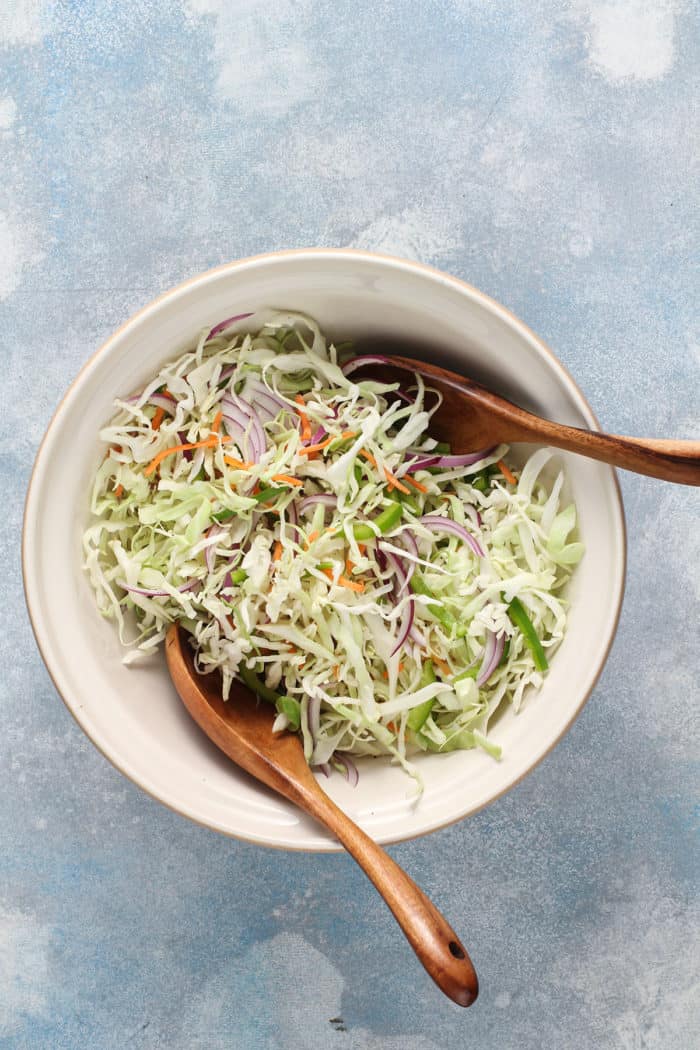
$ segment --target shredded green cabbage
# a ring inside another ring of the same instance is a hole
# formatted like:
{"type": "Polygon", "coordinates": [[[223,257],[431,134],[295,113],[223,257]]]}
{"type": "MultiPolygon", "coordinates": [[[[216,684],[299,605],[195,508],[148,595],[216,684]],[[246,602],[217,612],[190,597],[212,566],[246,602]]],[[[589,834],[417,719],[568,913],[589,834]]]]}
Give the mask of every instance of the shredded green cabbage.
{"type": "Polygon", "coordinates": [[[497,759],[501,750],[488,735],[489,723],[503,703],[519,709],[528,687],[540,687],[547,660],[564,635],[567,604],[561,593],[584,548],[571,538],[576,526],[575,506],[560,507],[563,473],[548,488],[541,475],[553,452],[543,448],[532,454],[511,486],[498,465],[509,450],[501,445],[470,466],[446,469],[438,464],[408,473],[415,461],[447,452],[428,433],[440,397],[415,376],[408,401],[393,395],[397,386],[343,374],[337,352],[310,317],[277,313],[255,334],[202,334],[195,348],[165,366],[138,396],[117,401],[118,414],[100,435],[109,448],[95,476],[91,506],[93,519],[84,535],[85,565],[102,614],[116,622],[129,662],[156,649],[175,620],[192,633],[200,671],[220,670],[225,697],[237,676],[277,706],[276,728],[300,731],[309,763],[346,769],[345,755],[390,755],[420,782],[411,754],[479,747],[497,759]],[[461,536],[428,528],[419,519],[429,515],[450,519],[469,532],[483,558],[461,536]],[[477,685],[487,651],[496,639],[502,654],[487,680],[477,685]],[[395,652],[411,603],[414,615],[412,631],[395,652]],[[313,438],[322,448],[306,454],[313,438]],[[196,445],[161,456],[168,448],[196,445]],[[303,502],[321,494],[326,502],[303,502]]]}

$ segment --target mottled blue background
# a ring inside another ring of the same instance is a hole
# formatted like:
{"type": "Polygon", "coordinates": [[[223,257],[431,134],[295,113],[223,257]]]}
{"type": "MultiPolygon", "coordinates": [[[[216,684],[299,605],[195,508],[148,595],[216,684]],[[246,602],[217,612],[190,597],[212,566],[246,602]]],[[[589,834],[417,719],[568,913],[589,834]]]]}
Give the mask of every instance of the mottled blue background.
{"type": "Polygon", "coordinates": [[[697,493],[632,476],[622,476],[630,539],[629,584],[617,642],[597,690],[569,736],[527,781],[481,814],[453,828],[391,851],[444,908],[472,950],[484,990],[468,1013],[446,1002],[423,973],[384,907],[344,856],[281,855],[216,836],[168,812],[121,778],[84,738],[61,704],[36,652],[22,601],[19,554],[22,501],[36,447],[56,403],[82,362],[124,318],[174,282],[221,262],[268,249],[310,245],[355,245],[422,259],[464,277],[508,305],[548,341],[581,383],[606,429],[650,435],[699,437],[697,313],[691,261],[697,242],[692,100],[697,102],[698,6],[683,0],[395,0],[73,0],[4,0],[0,8],[0,213],[2,597],[0,737],[0,1047],[56,1050],[379,1048],[386,1050],[601,1048],[688,1050],[700,1039],[698,983],[697,716],[700,537],[697,493]]]}

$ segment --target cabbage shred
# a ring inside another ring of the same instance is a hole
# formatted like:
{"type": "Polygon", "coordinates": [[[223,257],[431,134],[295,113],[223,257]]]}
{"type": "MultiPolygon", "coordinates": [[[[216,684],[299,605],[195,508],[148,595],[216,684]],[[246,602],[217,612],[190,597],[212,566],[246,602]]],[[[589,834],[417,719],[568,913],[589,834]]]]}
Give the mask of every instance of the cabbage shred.
{"type": "Polygon", "coordinates": [[[165,366],[137,397],[116,401],[118,413],[100,435],[110,448],[95,475],[91,506],[93,519],[84,535],[85,566],[102,614],[117,624],[128,662],[153,651],[176,620],[192,635],[198,670],[221,672],[224,696],[238,676],[277,706],[276,729],[299,730],[310,765],[342,764],[342,755],[390,755],[421,782],[410,755],[480,747],[498,759],[501,750],[489,736],[489,724],[502,704],[520,708],[527,690],[543,683],[526,634],[508,612],[514,598],[548,657],[565,631],[567,604],[561,593],[584,549],[570,538],[576,526],[575,506],[559,507],[563,473],[548,487],[541,475],[553,452],[542,448],[531,456],[510,486],[498,466],[509,449],[501,445],[468,467],[446,469],[437,465],[408,474],[411,463],[445,452],[428,433],[440,396],[415,376],[408,401],[395,395],[397,386],[343,374],[337,352],[310,317],[277,313],[255,334],[202,334],[196,347],[165,366]],[[245,431],[229,422],[226,397],[251,410],[265,435],[257,462],[252,422],[245,431]],[[429,529],[419,520],[426,515],[446,517],[467,529],[485,556],[481,557],[459,536],[429,529]],[[501,660],[486,682],[476,685],[489,634],[504,643],[501,660]],[[412,602],[414,628],[398,651],[394,651],[412,602]],[[171,447],[204,444],[165,455],[154,469],[154,458],[171,447]],[[309,428],[322,448],[308,455],[309,428]]]}

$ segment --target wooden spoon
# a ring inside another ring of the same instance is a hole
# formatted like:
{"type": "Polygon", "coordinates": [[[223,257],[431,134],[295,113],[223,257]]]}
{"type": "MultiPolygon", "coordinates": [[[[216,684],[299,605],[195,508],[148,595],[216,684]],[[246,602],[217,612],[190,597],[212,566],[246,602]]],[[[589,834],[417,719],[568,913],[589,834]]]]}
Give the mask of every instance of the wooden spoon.
{"type": "Polygon", "coordinates": [[[170,627],[166,640],[166,657],[173,683],[190,714],[209,738],[236,764],[305,811],[331,831],[362,868],[386,902],[425,969],[445,994],[461,1006],[468,1007],[478,996],[478,981],[472,962],[456,934],[434,905],[392,858],[342,812],[320,788],[305,759],[299,738],[294,733],[272,733],[273,712],[270,706],[259,700],[242,684],[234,679],[229,700],[223,702],[219,674],[199,675],[194,666],[194,655],[183,630],[175,624],[170,627]]]}
{"type": "Polygon", "coordinates": [[[532,442],[556,447],[642,474],[687,485],[700,485],[700,442],[675,440],[629,438],[585,430],[545,420],[520,408],[469,379],[433,364],[391,354],[391,357],[367,355],[365,364],[356,366],[356,371],[369,372],[383,381],[396,382],[398,373],[416,372],[440,389],[444,400],[431,425],[431,433],[450,443],[454,454],[462,454],[494,446],[502,442],[532,442]]]}

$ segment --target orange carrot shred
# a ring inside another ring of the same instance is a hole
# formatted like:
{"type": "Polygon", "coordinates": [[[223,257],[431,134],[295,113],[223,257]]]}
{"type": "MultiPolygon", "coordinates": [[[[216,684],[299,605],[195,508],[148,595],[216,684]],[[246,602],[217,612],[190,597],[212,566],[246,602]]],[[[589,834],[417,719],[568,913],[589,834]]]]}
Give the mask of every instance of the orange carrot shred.
{"type": "Polygon", "coordinates": [[[303,483],[302,481],[291,476],[283,474],[277,474],[272,476],[272,480],[275,481],[285,483],[297,487],[301,486],[303,483]]]}
{"type": "Polygon", "coordinates": [[[212,433],[218,433],[222,421],[223,415],[223,411],[219,410],[216,415],[213,421],[211,428],[212,433]]]}
{"type": "Polygon", "coordinates": [[[326,440],[314,445],[306,445],[298,449],[299,455],[311,455],[327,447],[334,439],[329,436],[326,440]]]}
{"type": "Polygon", "coordinates": [[[359,454],[369,461],[373,466],[377,467],[377,462],[375,457],[369,451],[365,449],[361,449],[359,454]]]}
{"type": "Polygon", "coordinates": [[[384,472],[390,487],[394,487],[404,494],[410,494],[410,490],[386,468],[384,468],[384,472]]]}
{"type": "Polygon", "coordinates": [[[410,485],[420,492],[424,493],[428,493],[428,488],[424,485],[413,478],[405,474],[403,481],[404,480],[406,484],[410,485]]]}
{"type": "Polygon", "coordinates": [[[318,530],[313,530],[307,538],[307,548],[318,538],[320,534],[319,534],[318,530]]]}
{"type": "Polygon", "coordinates": [[[451,675],[451,670],[448,664],[443,660],[433,655],[432,659],[433,663],[437,666],[444,675],[451,675]]]}
{"type": "Polygon", "coordinates": [[[153,430],[159,430],[164,418],[165,414],[165,410],[160,406],[159,406],[153,416],[151,422],[151,426],[153,430]]]}
{"type": "Polygon", "coordinates": [[[363,593],[365,589],[365,585],[366,584],[350,580],[344,576],[340,576],[338,580],[338,584],[357,593],[363,593]]]}
{"type": "Polygon", "coordinates": [[[301,436],[303,441],[308,442],[310,439],[312,434],[310,421],[304,410],[305,404],[304,397],[300,394],[298,394],[295,399],[296,403],[300,406],[298,410],[298,414],[302,425],[301,436]]]}
{"type": "Polygon", "coordinates": [[[333,674],[335,679],[338,680],[340,679],[340,665],[335,665],[333,668],[333,674]]]}
{"type": "Polygon", "coordinates": [[[513,473],[510,470],[503,460],[498,460],[497,465],[501,471],[507,482],[512,485],[517,485],[517,480],[513,473]]]}
{"type": "Polygon", "coordinates": [[[323,574],[327,576],[329,580],[333,581],[333,570],[329,568],[323,568],[319,570],[323,573],[323,574]]]}
{"type": "Polygon", "coordinates": [[[350,558],[347,558],[345,562],[345,570],[348,575],[351,575],[354,568],[354,564],[350,558]]]}
{"type": "Polygon", "coordinates": [[[358,549],[360,554],[364,556],[366,552],[366,544],[364,543],[358,543],[358,549]]]}
{"type": "Polygon", "coordinates": [[[114,491],[115,497],[119,500],[121,499],[124,493],[124,486],[120,483],[114,491]]]}
{"type": "Polygon", "coordinates": [[[226,436],[219,439],[214,434],[209,437],[201,441],[181,444],[163,450],[157,454],[144,470],[144,475],[148,476],[154,472],[165,458],[178,452],[182,452],[198,448],[211,448],[216,446],[217,440],[221,440],[222,443],[232,440],[230,437],[226,436]]]}
{"type": "Polygon", "coordinates": [[[278,539],[272,557],[272,561],[279,561],[282,556],[282,545],[278,539]]]}
{"type": "Polygon", "coordinates": [[[224,455],[224,462],[235,469],[246,470],[250,469],[253,465],[251,462],[244,462],[234,457],[228,455],[224,455]]]}
{"type": "Polygon", "coordinates": [[[358,432],[353,430],[347,430],[342,432],[340,436],[341,440],[347,440],[356,437],[358,434],[358,432]]]}

